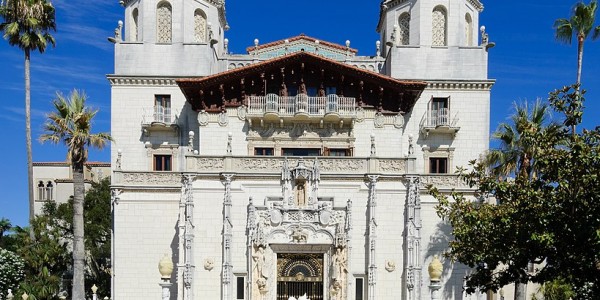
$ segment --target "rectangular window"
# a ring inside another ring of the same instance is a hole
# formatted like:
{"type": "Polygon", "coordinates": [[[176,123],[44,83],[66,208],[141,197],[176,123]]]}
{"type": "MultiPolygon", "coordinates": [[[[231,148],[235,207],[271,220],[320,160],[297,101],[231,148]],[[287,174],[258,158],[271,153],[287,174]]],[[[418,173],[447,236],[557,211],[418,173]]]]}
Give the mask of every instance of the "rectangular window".
{"type": "Polygon", "coordinates": [[[435,174],[443,174],[448,173],[448,164],[447,166],[448,159],[446,158],[430,158],[429,161],[429,172],[435,174]]]}
{"type": "Polygon", "coordinates": [[[274,148],[268,148],[256,147],[258,148],[254,148],[254,155],[259,156],[273,156],[274,154],[274,148]]]}
{"type": "Polygon", "coordinates": [[[283,148],[282,151],[282,156],[320,156],[321,154],[321,149],[317,148],[283,148]]]}
{"type": "Polygon", "coordinates": [[[172,156],[170,155],[154,155],[154,171],[172,171],[172,156]]]}
{"type": "Polygon", "coordinates": [[[430,113],[431,117],[430,122],[433,122],[430,125],[436,126],[447,125],[449,124],[449,98],[432,98],[431,103],[431,109],[430,113]]]}
{"type": "Polygon", "coordinates": [[[344,156],[342,157],[348,156],[352,156],[352,149],[337,149],[327,148],[326,147],[324,156],[344,156]]]}
{"type": "Polygon", "coordinates": [[[154,114],[154,122],[168,123],[172,123],[171,112],[171,95],[155,95],[154,114]]]}
{"type": "Polygon", "coordinates": [[[356,279],[355,277],[355,300],[363,300],[364,298],[364,278],[357,277],[356,279]]]}
{"type": "Polygon", "coordinates": [[[50,182],[46,188],[46,200],[50,201],[53,200],[53,187],[50,182]]]}
{"type": "Polygon", "coordinates": [[[245,277],[243,276],[239,276],[237,277],[236,278],[236,299],[240,300],[245,299],[245,277]]]}

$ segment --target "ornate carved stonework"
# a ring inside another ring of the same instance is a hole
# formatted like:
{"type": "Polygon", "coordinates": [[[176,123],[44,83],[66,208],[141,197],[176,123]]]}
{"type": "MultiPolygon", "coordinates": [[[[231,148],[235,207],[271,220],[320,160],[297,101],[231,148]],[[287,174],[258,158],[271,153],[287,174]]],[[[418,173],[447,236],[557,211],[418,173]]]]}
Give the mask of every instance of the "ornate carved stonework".
{"type": "Polygon", "coordinates": [[[385,118],[383,114],[379,113],[377,113],[374,118],[374,124],[375,128],[383,128],[383,127],[385,123],[385,118]]]}
{"type": "Polygon", "coordinates": [[[379,170],[383,172],[404,173],[406,169],[406,161],[404,160],[390,159],[380,159],[379,162],[379,170]]]}
{"type": "Polygon", "coordinates": [[[204,126],[208,125],[209,121],[209,114],[205,111],[200,111],[202,112],[198,113],[198,122],[200,126],[204,126]]]}
{"type": "Polygon", "coordinates": [[[271,123],[263,127],[253,126],[248,132],[248,136],[250,139],[255,138],[297,138],[301,137],[304,138],[312,138],[317,139],[325,137],[332,138],[353,138],[352,129],[347,127],[340,128],[331,123],[326,123],[321,126],[308,123],[301,123],[287,124],[282,126],[271,123]]]}
{"type": "Polygon", "coordinates": [[[122,173],[122,184],[141,185],[179,185],[181,181],[181,176],[177,173],[170,173],[162,172],[158,173],[142,172],[129,172],[125,173],[122,173]]]}
{"type": "Polygon", "coordinates": [[[425,189],[427,185],[432,185],[435,187],[443,189],[456,189],[454,188],[463,189],[468,189],[470,188],[467,183],[463,180],[457,175],[424,175],[426,176],[421,176],[420,187],[425,189]]]}
{"type": "Polygon", "coordinates": [[[196,167],[199,172],[212,170],[216,170],[218,171],[223,169],[224,167],[224,162],[222,158],[198,158],[196,161],[196,167]]]}

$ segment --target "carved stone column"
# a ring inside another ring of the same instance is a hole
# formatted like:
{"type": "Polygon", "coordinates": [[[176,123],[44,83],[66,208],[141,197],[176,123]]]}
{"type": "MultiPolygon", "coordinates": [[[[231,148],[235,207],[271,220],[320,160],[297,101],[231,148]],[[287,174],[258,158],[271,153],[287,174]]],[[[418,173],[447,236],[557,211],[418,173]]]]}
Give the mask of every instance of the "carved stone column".
{"type": "Polygon", "coordinates": [[[232,256],[231,252],[232,238],[232,232],[231,209],[232,205],[231,194],[231,185],[234,175],[232,174],[223,174],[222,182],[225,187],[223,217],[223,247],[222,284],[222,294],[224,300],[228,300],[232,299],[233,292],[232,277],[233,277],[232,270],[232,256]]]}
{"type": "Polygon", "coordinates": [[[250,197],[247,212],[247,223],[246,227],[247,243],[247,274],[246,291],[247,299],[253,299],[252,294],[253,289],[252,286],[252,279],[253,267],[252,262],[253,244],[254,236],[256,232],[256,207],[254,206],[252,197],[250,197]]]}
{"type": "Polygon", "coordinates": [[[351,264],[352,260],[352,247],[351,243],[352,239],[352,200],[348,198],[346,209],[346,225],[345,223],[346,231],[346,237],[347,243],[346,241],[347,253],[347,268],[348,270],[346,286],[347,295],[347,299],[355,299],[354,294],[355,290],[353,288],[354,278],[352,275],[352,268],[351,264]]]}
{"type": "Polygon", "coordinates": [[[376,237],[377,239],[376,230],[377,226],[376,215],[376,184],[379,178],[379,175],[367,175],[369,191],[368,200],[368,218],[369,222],[368,227],[368,241],[369,245],[368,260],[368,299],[373,300],[377,299],[375,294],[376,286],[376,274],[377,270],[376,261],[376,237]]]}
{"type": "Polygon", "coordinates": [[[184,283],[179,286],[180,295],[178,295],[178,299],[190,300],[194,299],[193,294],[193,278],[195,266],[193,259],[194,226],[193,219],[194,203],[192,182],[193,184],[193,175],[184,175],[182,179],[181,198],[180,198],[178,227],[179,231],[179,253],[178,274],[178,283],[184,283]]]}
{"type": "Polygon", "coordinates": [[[417,300],[421,299],[421,261],[420,248],[421,240],[420,231],[422,226],[421,217],[421,207],[419,187],[420,185],[420,177],[410,177],[408,180],[408,191],[406,208],[405,233],[405,244],[408,246],[405,252],[405,284],[407,291],[407,300],[417,300]]]}

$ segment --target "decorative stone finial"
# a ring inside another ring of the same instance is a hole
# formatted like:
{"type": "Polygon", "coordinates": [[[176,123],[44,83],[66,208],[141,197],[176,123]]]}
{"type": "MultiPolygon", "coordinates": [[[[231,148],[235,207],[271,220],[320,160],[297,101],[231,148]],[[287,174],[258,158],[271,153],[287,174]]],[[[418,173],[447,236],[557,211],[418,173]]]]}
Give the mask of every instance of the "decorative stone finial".
{"type": "Polygon", "coordinates": [[[381,55],[381,43],[378,39],[376,42],[376,55],[379,56],[381,55]]]}
{"type": "Polygon", "coordinates": [[[432,282],[440,282],[443,271],[443,266],[437,255],[435,255],[428,267],[428,271],[431,283],[432,282]]]}
{"type": "Polygon", "coordinates": [[[7,300],[11,300],[14,299],[14,295],[12,294],[12,290],[10,289],[8,289],[7,300]]]}
{"type": "Polygon", "coordinates": [[[29,295],[25,292],[22,296],[21,298],[24,300],[27,300],[29,297],[29,295]]]}
{"type": "Polygon", "coordinates": [[[195,134],[194,131],[189,131],[188,136],[188,143],[189,151],[192,151],[192,153],[194,149],[193,148],[193,142],[195,134]]]}
{"type": "Polygon", "coordinates": [[[254,46],[257,47],[258,47],[259,43],[259,41],[256,37],[254,40],[254,46]]]}
{"type": "Polygon", "coordinates": [[[228,54],[228,45],[229,41],[226,37],[223,42],[224,42],[224,53],[227,54],[228,54]]]}
{"type": "Polygon", "coordinates": [[[165,253],[163,257],[159,262],[158,266],[161,277],[164,281],[170,279],[174,267],[171,258],[165,253]]]}
{"type": "Polygon", "coordinates": [[[98,287],[94,284],[91,288],[93,294],[97,294],[98,287]]]}
{"type": "Polygon", "coordinates": [[[345,44],[347,48],[348,47],[349,48],[351,43],[350,40],[346,40],[345,44]]]}

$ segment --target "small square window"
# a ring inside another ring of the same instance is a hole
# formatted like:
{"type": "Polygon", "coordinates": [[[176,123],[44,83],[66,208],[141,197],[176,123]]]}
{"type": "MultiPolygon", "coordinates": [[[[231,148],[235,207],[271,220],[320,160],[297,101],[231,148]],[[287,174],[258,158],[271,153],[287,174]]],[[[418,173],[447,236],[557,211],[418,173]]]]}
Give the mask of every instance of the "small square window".
{"type": "Polygon", "coordinates": [[[154,155],[154,171],[172,171],[172,155],[154,155]]]}
{"type": "Polygon", "coordinates": [[[429,159],[429,172],[433,174],[444,174],[448,173],[448,159],[444,157],[444,158],[435,157],[429,159]]]}

